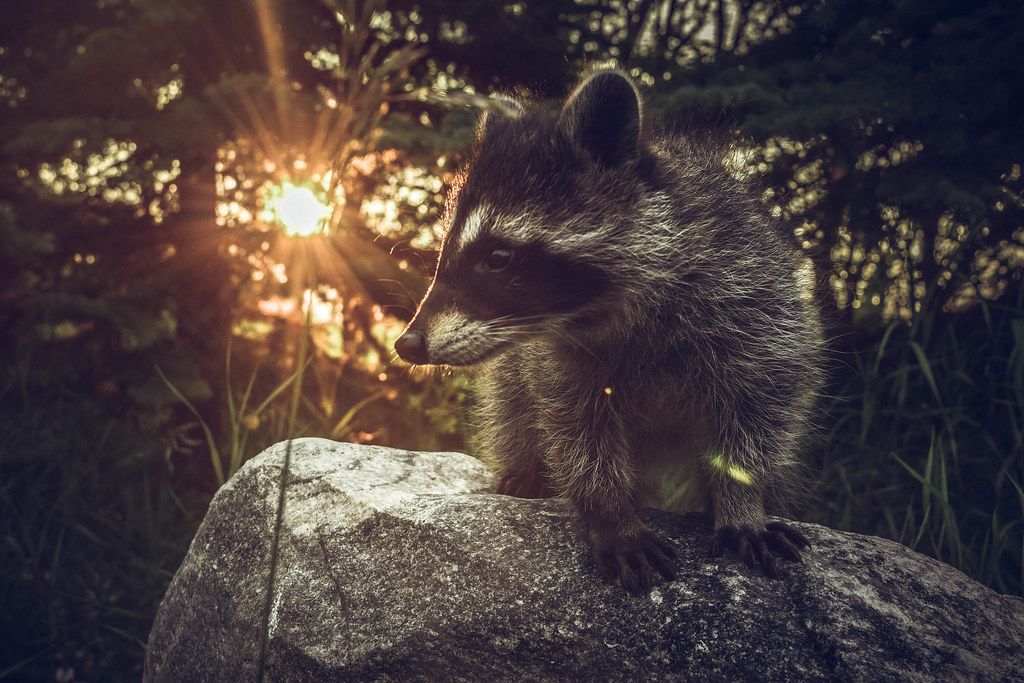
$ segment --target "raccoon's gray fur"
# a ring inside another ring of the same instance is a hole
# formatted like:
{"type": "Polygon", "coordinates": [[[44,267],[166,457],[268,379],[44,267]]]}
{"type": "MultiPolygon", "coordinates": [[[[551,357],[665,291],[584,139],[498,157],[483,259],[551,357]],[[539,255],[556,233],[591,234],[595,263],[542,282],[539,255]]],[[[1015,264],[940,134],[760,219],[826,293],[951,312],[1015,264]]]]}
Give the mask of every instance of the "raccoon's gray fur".
{"type": "Polygon", "coordinates": [[[715,528],[713,549],[731,548],[772,577],[777,574],[775,555],[797,560],[807,540],[783,523],[766,523],[766,503],[791,481],[794,454],[807,427],[812,398],[821,381],[819,320],[797,280],[798,251],[754,191],[732,177],[723,166],[724,146],[689,136],[654,135],[642,124],[640,99],[630,80],[616,71],[601,71],[584,80],[558,112],[506,102],[482,122],[474,161],[453,196],[435,279],[396,349],[413,363],[481,366],[485,420],[483,441],[500,474],[500,492],[527,498],[563,494],[574,503],[598,570],[635,592],[650,588],[657,573],[673,578],[671,549],[640,521],[635,509],[643,500],[645,473],[660,462],[688,463],[705,489],[715,528]]]}

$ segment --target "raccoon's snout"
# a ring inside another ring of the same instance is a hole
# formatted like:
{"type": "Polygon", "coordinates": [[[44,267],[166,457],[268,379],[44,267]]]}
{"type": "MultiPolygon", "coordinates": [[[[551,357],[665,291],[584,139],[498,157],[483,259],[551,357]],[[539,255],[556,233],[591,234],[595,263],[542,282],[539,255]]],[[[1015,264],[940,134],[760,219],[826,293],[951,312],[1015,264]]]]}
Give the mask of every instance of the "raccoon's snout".
{"type": "Polygon", "coordinates": [[[410,363],[417,364],[424,364],[428,362],[429,358],[427,347],[426,335],[422,332],[409,330],[402,334],[395,342],[395,350],[402,359],[410,363]]]}
{"type": "Polygon", "coordinates": [[[419,312],[414,322],[395,342],[395,350],[402,359],[415,365],[441,365],[457,367],[471,366],[488,360],[514,340],[486,321],[474,320],[455,309],[447,309],[443,313],[424,316],[419,312]]]}

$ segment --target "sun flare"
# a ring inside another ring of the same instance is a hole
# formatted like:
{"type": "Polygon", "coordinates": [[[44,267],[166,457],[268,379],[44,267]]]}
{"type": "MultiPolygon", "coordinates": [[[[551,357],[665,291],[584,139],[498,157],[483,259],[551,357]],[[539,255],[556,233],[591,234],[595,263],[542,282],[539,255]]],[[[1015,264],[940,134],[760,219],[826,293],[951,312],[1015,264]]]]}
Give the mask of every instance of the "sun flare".
{"type": "Polygon", "coordinates": [[[308,236],[323,232],[332,213],[332,208],[312,187],[285,182],[269,189],[266,201],[266,208],[273,221],[280,225],[286,234],[294,236],[308,236]]]}

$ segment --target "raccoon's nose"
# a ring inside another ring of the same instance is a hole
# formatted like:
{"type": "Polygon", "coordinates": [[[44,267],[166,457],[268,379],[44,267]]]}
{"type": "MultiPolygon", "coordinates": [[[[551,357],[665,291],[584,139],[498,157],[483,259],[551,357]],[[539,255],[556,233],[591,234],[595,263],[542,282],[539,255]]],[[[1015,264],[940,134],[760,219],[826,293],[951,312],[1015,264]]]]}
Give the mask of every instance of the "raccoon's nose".
{"type": "Polygon", "coordinates": [[[426,343],[426,337],[424,333],[416,331],[407,331],[396,340],[395,344],[395,348],[399,356],[405,361],[416,364],[424,364],[429,360],[426,343]]]}

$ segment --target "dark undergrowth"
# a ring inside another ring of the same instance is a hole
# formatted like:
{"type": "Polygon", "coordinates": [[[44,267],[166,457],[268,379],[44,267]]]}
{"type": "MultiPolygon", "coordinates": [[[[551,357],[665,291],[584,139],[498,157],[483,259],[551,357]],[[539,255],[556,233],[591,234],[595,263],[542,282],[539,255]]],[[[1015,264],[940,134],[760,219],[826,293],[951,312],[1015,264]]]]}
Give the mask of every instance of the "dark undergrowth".
{"type": "Polygon", "coordinates": [[[10,387],[0,399],[0,521],[3,544],[0,554],[0,632],[0,660],[6,664],[0,674],[15,680],[36,679],[59,680],[139,678],[144,642],[160,598],[182,556],[204,506],[202,499],[183,501],[177,497],[167,464],[146,437],[129,423],[114,418],[80,395],[69,391],[10,387]]]}
{"type": "Polygon", "coordinates": [[[892,323],[861,349],[836,355],[841,379],[826,407],[825,432],[813,456],[819,487],[808,517],[831,526],[891,538],[952,565],[1001,592],[1020,595],[1024,589],[1024,337],[1024,289],[1017,283],[1003,298],[955,315],[922,313],[910,324],[892,323]]]}

